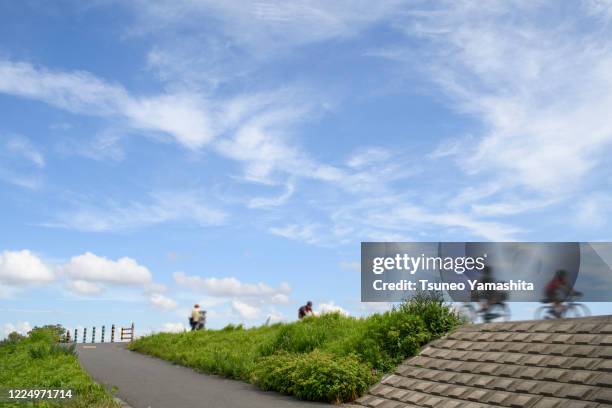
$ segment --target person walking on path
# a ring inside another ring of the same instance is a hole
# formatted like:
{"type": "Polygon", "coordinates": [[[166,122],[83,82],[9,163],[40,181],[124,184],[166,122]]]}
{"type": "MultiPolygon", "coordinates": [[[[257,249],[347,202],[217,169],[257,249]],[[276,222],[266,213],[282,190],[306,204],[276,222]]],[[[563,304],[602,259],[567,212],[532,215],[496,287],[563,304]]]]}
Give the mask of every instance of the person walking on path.
{"type": "Polygon", "coordinates": [[[192,310],[191,314],[189,318],[189,321],[191,328],[192,331],[196,330],[197,327],[200,320],[201,313],[199,304],[195,304],[192,310]]]}

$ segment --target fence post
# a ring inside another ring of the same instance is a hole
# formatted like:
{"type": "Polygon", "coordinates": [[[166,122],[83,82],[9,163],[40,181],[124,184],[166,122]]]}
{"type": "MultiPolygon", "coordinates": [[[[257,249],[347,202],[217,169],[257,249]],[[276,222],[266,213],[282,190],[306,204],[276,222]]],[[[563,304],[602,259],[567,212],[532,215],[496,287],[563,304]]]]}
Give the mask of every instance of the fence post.
{"type": "Polygon", "coordinates": [[[95,336],[96,328],[95,325],[92,329],[92,332],[91,343],[95,343],[95,336]]]}
{"type": "Polygon", "coordinates": [[[133,341],[134,339],[134,324],[132,321],[131,328],[131,336],[130,341],[133,341]]]}
{"type": "Polygon", "coordinates": [[[114,341],[115,333],[115,324],[112,324],[111,329],[111,343],[115,342],[114,341]]]}
{"type": "Polygon", "coordinates": [[[74,332],[74,343],[77,343],[78,341],[78,329],[75,329],[74,332]]]}
{"type": "Polygon", "coordinates": [[[105,327],[103,324],[101,332],[101,343],[104,343],[105,333],[105,327]]]}
{"type": "Polygon", "coordinates": [[[86,343],[86,337],[87,329],[88,328],[84,327],[83,332],[83,343],[86,343]]]}

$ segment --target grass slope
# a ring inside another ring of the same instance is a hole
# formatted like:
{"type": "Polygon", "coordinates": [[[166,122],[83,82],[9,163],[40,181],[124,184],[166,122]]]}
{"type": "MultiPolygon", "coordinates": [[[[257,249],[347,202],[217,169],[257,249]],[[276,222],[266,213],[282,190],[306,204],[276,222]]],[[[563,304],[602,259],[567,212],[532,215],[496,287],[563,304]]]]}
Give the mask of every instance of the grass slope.
{"type": "Polygon", "coordinates": [[[20,402],[16,403],[0,402],[1,407],[21,407],[34,406],[38,407],[101,408],[119,408],[102,386],[95,383],[82,369],[72,347],[57,344],[60,327],[47,327],[33,329],[26,338],[13,332],[7,340],[0,342],[0,387],[19,389],[29,388],[42,389],[72,389],[74,399],[68,400],[62,404],[58,401],[44,400],[36,402],[20,402]]]}
{"type": "Polygon", "coordinates": [[[245,329],[240,326],[228,326],[221,330],[211,330],[173,334],[161,333],[143,337],[131,343],[131,349],[174,362],[207,373],[211,373],[251,382],[266,390],[272,390],[293,395],[301,399],[339,403],[353,400],[362,394],[386,372],[390,371],[401,361],[416,354],[423,345],[447,333],[460,323],[458,316],[438,298],[422,295],[383,314],[377,314],[364,318],[345,317],[339,314],[327,314],[291,323],[245,329]]]}

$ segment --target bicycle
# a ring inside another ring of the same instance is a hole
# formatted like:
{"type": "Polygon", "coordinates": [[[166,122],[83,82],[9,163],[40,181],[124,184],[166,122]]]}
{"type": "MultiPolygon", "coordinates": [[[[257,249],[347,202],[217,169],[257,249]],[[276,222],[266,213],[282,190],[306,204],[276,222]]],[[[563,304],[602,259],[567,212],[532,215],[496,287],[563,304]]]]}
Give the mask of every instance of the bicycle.
{"type": "Polygon", "coordinates": [[[492,304],[485,308],[478,308],[471,303],[463,303],[460,313],[467,317],[473,324],[480,320],[485,323],[496,322],[505,322],[510,320],[511,314],[509,306],[503,302],[498,302],[492,304]]]}
{"type": "Polygon", "coordinates": [[[543,300],[542,303],[547,303],[537,308],[535,314],[535,319],[552,319],[567,318],[586,317],[590,316],[590,311],[586,305],[575,301],[575,299],[580,298],[581,294],[577,293],[569,296],[563,304],[563,308],[559,314],[557,314],[553,304],[547,300],[543,300]]]}

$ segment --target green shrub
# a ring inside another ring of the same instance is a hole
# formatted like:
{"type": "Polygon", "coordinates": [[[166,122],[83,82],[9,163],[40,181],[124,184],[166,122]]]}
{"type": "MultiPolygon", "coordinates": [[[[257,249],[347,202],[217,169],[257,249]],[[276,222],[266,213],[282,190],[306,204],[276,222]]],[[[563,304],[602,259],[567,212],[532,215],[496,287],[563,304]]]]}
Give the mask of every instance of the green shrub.
{"type": "Polygon", "coordinates": [[[225,331],[244,330],[243,324],[240,324],[236,325],[229,323],[231,324],[228,324],[223,328],[220,330],[225,331]]]}
{"type": "Polygon", "coordinates": [[[367,321],[365,333],[358,342],[356,349],[363,360],[367,361],[375,368],[382,371],[389,371],[398,363],[407,357],[415,355],[421,346],[425,344],[431,339],[431,335],[427,330],[423,320],[418,316],[407,314],[397,310],[393,310],[380,315],[374,315],[367,321]]]}
{"type": "Polygon", "coordinates": [[[45,325],[45,326],[33,328],[28,334],[29,338],[34,341],[42,341],[50,343],[55,343],[59,341],[65,334],[66,330],[60,325],[45,325]]]}
{"type": "MultiPolygon", "coordinates": [[[[56,343],[62,334],[62,326],[46,326],[33,329],[27,337],[21,336],[11,336],[5,341],[0,344],[0,387],[4,388],[71,389],[75,397],[69,401],[62,402],[52,401],[45,401],[37,402],[35,406],[45,408],[57,407],[76,408],[117,408],[117,405],[101,385],[95,383],[82,369],[75,354],[75,346],[56,343]]],[[[34,406],[32,403],[3,403],[2,406],[18,408],[24,406],[34,406]]]]}
{"type": "Polygon", "coordinates": [[[228,325],[221,330],[209,330],[175,334],[161,333],[140,338],[130,344],[131,349],[162,358],[201,371],[254,382],[264,389],[291,394],[303,399],[325,401],[348,401],[361,394],[384,373],[394,369],[399,362],[418,353],[420,348],[432,340],[441,336],[460,324],[459,317],[437,296],[420,295],[385,313],[358,318],[331,313],[294,322],[246,329],[239,325],[228,325]]]}
{"type": "Polygon", "coordinates": [[[408,302],[403,302],[398,308],[399,312],[410,315],[419,316],[423,321],[429,333],[431,333],[432,338],[438,338],[444,335],[459,325],[461,320],[457,312],[445,304],[441,294],[433,292],[420,292],[408,302]]]}
{"type": "Polygon", "coordinates": [[[354,355],[341,357],[317,350],[306,354],[299,354],[281,353],[262,358],[254,369],[252,381],[265,390],[272,390],[288,394],[292,394],[301,399],[315,401],[323,401],[338,403],[352,401],[366,391],[373,380],[373,375],[368,365],[364,364],[354,355]]]}

